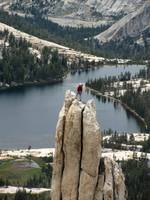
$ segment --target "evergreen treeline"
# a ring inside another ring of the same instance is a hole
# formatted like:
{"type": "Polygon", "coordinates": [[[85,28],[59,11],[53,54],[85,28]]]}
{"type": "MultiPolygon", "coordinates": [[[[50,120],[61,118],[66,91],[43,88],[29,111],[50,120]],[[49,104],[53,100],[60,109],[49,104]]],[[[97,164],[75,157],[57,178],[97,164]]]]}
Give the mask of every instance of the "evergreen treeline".
{"type": "MultiPolygon", "coordinates": [[[[129,81],[131,78],[131,74],[130,72],[126,72],[123,74],[122,72],[120,75],[116,76],[110,76],[102,78],[98,78],[93,80],[89,80],[86,82],[86,86],[92,87],[94,89],[99,91],[103,93],[107,91],[115,91],[116,89],[114,86],[114,83],[119,81],[123,81],[125,82],[122,88],[122,89],[126,89],[130,87],[130,84],[126,84],[126,81],[129,81]]],[[[119,88],[117,87],[118,90],[119,88]]]]}
{"type": "MultiPolygon", "coordinates": [[[[0,175],[0,187],[3,186],[7,187],[7,186],[11,185],[14,186],[18,186],[30,188],[49,188],[51,187],[52,173],[53,168],[52,167],[53,158],[51,155],[50,157],[46,157],[38,158],[38,159],[33,157],[33,159],[37,160],[37,165],[39,162],[40,170],[38,173],[33,173],[27,172],[31,174],[27,178],[25,173],[25,176],[21,176],[26,178],[19,179],[15,178],[19,176],[17,175],[19,174],[15,173],[12,175],[10,175],[6,173],[5,176],[0,175]]],[[[32,161],[32,157],[29,156],[28,159],[29,159],[28,162],[32,161]]],[[[4,161],[3,160],[0,164],[3,165],[4,161]]],[[[10,170],[12,167],[13,166],[10,166],[10,170]]],[[[22,172],[22,173],[24,173],[24,169],[22,172]]],[[[19,175],[20,177],[20,174],[19,175]]]]}
{"type": "Polygon", "coordinates": [[[147,128],[149,132],[150,130],[150,91],[145,91],[141,93],[141,90],[139,89],[136,91],[135,91],[132,89],[128,90],[127,90],[124,95],[120,97],[121,101],[128,105],[130,107],[134,110],[141,116],[144,118],[146,123],[148,127],[147,128]]]}
{"type": "Polygon", "coordinates": [[[99,33],[105,30],[108,26],[102,25],[101,27],[93,28],[95,27],[90,28],[86,28],[80,27],[82,28],[63,27],[59,26],[59,25],[48,20],[40,17],[38,17],[42,15],[35,15],[35,17],[21,17],[15,14],[16,15],[9,15],[7,12],[0,10],[0,22],[2,22],[17,29],[40,38],[70,47],[75,49],[93,53],[94,46],[92,47],[88,41],[84,40],[84,38],[88,38],[98,34],[99,33]]]}
{"type": "Polygon", "coordinates": [[[49,192],[40,194],[35,194],[27,193],[24,189],[23,191],[19,190],[15,195],[5,194],[0,194],[0,200],[51,200],[49,192]]]}
{"type": "Polygon", "coordinates": [[[121,164],[125,177],[125,182],[127,187],[128,193],[128,200],[149,200],[150,194],[150,170],[148,161],[144,159],[145,160],[141,160],[133,159],[135,160],[122,161],[121,164]]]}
{"type": "MultiPolygon", "coordinates": [[[[96,40],[90,39],[86,45],[91,46],[93,52],[103,55],[105,57],[115,57],[130,58],[134,58],[134,59],[139,61],[143,59],[150,59],[150,44],[147,38],[150,38],[150,28],[148,28],[143,32],[142,36],[143,40],[143,44],[136,42],[137,38],[133,38],[128,36],[126,39],[119,41],[112,41],[103,45],[98,43],[96,40]]],[[[39,16],[47,16],[50,10],[46,9],[46,4],[38,1],[35,1],[33,6],[30,6],[25,9],[24,4],[22,7],[22,4],[17,2],[12,5],[12,10],[18,11],[22,11],[27,14],[31,13],[36,19],[39,16]]],[[[87,35],[86,38],[94,36],[100,33],[102,30],[98,32],[90,29],[90,30],[86,30],[88,31],[92,33],[91,35],[87,35]]],[[[123,13],[119,13],[121,14],[118,16],[112,16],[112,17],[115,21],[118,20],[123,17],[123,13]]],[[[50,6],[48,1],[47,3],[46,1],[48,7],[50,6]]],[[[82,31],[82,32],[86,31],[85,27],[82,31]]],[[[78,35],[76,31],[74,31],[76,36],[77,35],[78,35]]],[[[41,25],[43,26],[43,19],[41,25]]],[[[67,34],[68,32],[64,33],[67,34]]],[[[101,17],[101,15],[98,16],[101,17]]],[[[71,34],[75,35],[72,33],[71,33],[71,34]]]]}
{"type": "Polygon", "coordinates": [[[31,44],[26,41],[25,39],[21,38],[15,38],[14,34],[9,34],[7,30],[3,33],[1,33],[1,37],[5,40],[4,45],[1,50],[0,67],[0,82],[5,83],[9,83],[7,84],[13,85],[14,81],[16,83],[21,83],[37,81],[42,81],[40,80],[48,81],[52,81],[56,79],[62,79],[62,78],[67,70],[67,61],[64,57],[60,57],[58,54],[57,50],[50,50],[52,49],[46,47],[42,50],[41,54],[41,58],[39,58],[32,53],[32,47],[30,52],[29,48],[31,47],[31,44]]]}
{"type": "Polygon", "coordinates": [[[140,84],[142,86],[135,90],[132,83],[130,82],[128,83],[125,81],[132,80],[131,78],[143,78],[147,80],[149,80],[150,78],[150,69],[149,64],[147,68],[140,71],[139,73],[132,77],[131,76],[130,72],[126,72],[125,74],[122,74],[117,77],[113,76],[106,77],[104,78],[100,78],[93,80],[89,80],[86,84],[86,86],[90,87],[104,94],[105,92],[109,92],[108,93],[112,91],[114,92],[114,97],[119,99],[124,103],[137,112],[140,116],[144,118],[147,125],[147,130],[150,131],[150,89],[149,91],[143,90],[145,91],[141,91],[141,88],[144,83],[145,82],[141,81],[140,84]],[[119,90],[121,90],[124,89],[126,90],[122,96],[119,92],[119,90]],[[119,84],[120,81],[123,81],[123,83],[121,87],[119,84]],[[116,84],[114,87],[114,83],[116,84]]]}
{"type": "Polygon", "coordinates": [[[141,70],[140,71],[136,76],[138,78],[148,79],[149,81],[150,77],[150,63],[148,63],[146,68],[141,70]]]}
{"type": "Polygon", "coordinates": [[[111,41],[107,43],[101,44],[100,45],[98,41],[95,41],[95,48],[100,52],[107,57],[109,57],[108,56],[113,58],[114,57],[127,59],[130,58],[134,60],[139,62],[143,60],[150,60],[150,43],[148,39],[146,38],[150,38],[150,28],[148,29],[143,34],[143,44],[138,44],[134,38],[128,36],[126,39],[115,41],[111,41]]]}
{"type": "MultiPolygon", "coordinates": [[[[147,67],[139,71],[139,73],[138,73],[133,76],[132,76],[130,72],[121,73],[120,75],[116,76],[107,76],[103,78],[98,78],[90,80],[89,79],[86,83],[86,87],[87,86],[94,88],[94,89],[99,91],[103,93],[107,91],[113,91],[121,89],[133,90],[133,86],[132,82],[126,82],[128,81],[140,78],[148,81],[149,79],[150,81],[150,67],[148,63],[147,67]],[[123,82],[123,83],[120,87],[119,82],[123,82]],[[114,85],[115,84],[117,85],[114,85]]],[[[140,83],[141,85],[141,87],[144,83],[142,79],[140,83]]]]}
{"type": "Polygon", "coordinates": [[[40,17],[40,14],[34,14],[34,17],[27,17],[29,16],[21,17],[15,14],[9,15],[8,13],[1,10],[0,13],[0,22],[2,22],[18,29],[25,32],[43,39],[55,42],[75,49],[94,54],[100,56],[114,58],[131,58],[139,62],[145,59],[150,59],[150,45],[147,40],[147,37],[149,37],[149,29],[143,33],[144,46],[136,43],[134,39],[129,37],[122,41],[114,42],[113,41],[105,44],[98,44],[100,43],[96,40],[92,37],[102,32],[109,27],[105,25],[98,27],[86,28],[80,27],[82,28],[62,27],[44,18],[40,17]]]}
{"type": "Polygon", "coordinates": [[[143,144],[143,152],[145,152],[150,153],[150,138],[149,136],[148,140],[146,140],[143,144]]]}
{"type": "Polygon", "coordinates": [[[35,187],[39,188],[38,187],[50,188],[51,184],[52,174],[52,166],[48,163],[47,165],[43,165],[41,170],[42,174],[38,176],[34,175],[35,176],[30,177],[30,180],[29,178],[24,186],[24,187],[28,187],[30,188],[35,187]]]}
{"type": "Polygon", "coordinates": [[[103,138],[103,147],[105,148],[109,148],[113,150],[116,149],[123,150],[140,151],[141,151],[141,158],[147,158],[147,153],[150,153],[150,136],[147,141],[146,139],[143,141],[136,141],[134,135],[135,134],[130,133],[130,138],[127,133],[123,132],[119,133],[116,131],[114,131],[110,129],[108,130],[104,130],[103,132],[103,136],[110,136],[110,138],[103,138]],[[141,147],[137,146],[140,145],[141,147]],[[146,153],[143,153],[144,152],[146,153]]]}

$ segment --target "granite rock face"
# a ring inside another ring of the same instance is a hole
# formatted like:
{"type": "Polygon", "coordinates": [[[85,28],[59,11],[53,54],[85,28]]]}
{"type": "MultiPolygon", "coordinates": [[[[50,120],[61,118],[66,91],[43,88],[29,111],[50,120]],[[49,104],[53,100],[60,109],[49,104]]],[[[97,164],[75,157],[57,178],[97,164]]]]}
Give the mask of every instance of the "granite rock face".
{"type": "Polygon", "coordinates": [[[120,20],[115,23],[109,28],[105,31],[94,37],[101,43],[105,43],[106,42],[122,40],[128,37],[129,36],[133,38],[135,38],[141,36],[144,31],[150,27],[150,1],[146,1],[141,7],[133,12],[130,13],[125,16],[120,20]]]}
{"type": "Polygon", "coordinates": [[[33,12],[33,8],[39,12],[40,14],[44,14],[47,16],[61,17],[67,18],[65,17],[72,18],[86,20],[90,21],[90,20],[94,19],[95,20],[100,20],[105,17],[107,18],[111,18],[111,16],[124,15],[136,10],[138,8],[146,1],[144,0],[125,0],[127,1],[121,0],[69,0],[40,0],[42,1],[34,0],[10,0],[11,4],[10,4],[12,9],[16,9],[20,11],[25,12],[32,14],[33,12]]]}
{"type": "Polygon", "coordinates": [[[114,200],[126,200],[126,188],[124,182],[124,176],[118,164],[108,158],[101,158],[101,133],[99,125],[96,119],[96,110],[94,102],[90,100],[85,104],[78,100],[73,92],[67,90],[65,98],[64,104],[60,112],[58,121],[56,129],[56,150],[54,160],[53,168],[52,189],[52,200],[114,200]]]}

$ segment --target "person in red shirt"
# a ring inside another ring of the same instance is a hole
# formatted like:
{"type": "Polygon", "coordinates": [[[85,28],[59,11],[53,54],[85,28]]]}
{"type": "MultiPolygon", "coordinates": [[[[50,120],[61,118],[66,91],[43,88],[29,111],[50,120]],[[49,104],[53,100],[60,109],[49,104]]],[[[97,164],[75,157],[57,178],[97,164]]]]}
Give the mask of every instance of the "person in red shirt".
{"type": "Polygon", "coordinates": [[[79,95],[79,100],[81,100],[81,97],[83,89],[83,84],[80,83],[77,87],[77,98],[79,95]]]}

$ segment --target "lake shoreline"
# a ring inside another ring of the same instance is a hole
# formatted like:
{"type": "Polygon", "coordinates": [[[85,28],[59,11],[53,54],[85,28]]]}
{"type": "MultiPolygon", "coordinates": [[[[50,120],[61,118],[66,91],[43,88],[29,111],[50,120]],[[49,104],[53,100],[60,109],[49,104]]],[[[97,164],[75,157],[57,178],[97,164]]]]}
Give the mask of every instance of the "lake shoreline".
{"type": "Polygon", "coordinates": [[[63,77],[62,79],[60,78],[61,79],[46,80],[34,81],[30,81],[22,83],[16,83],[13,85],[8,85],[0,87],[0,92],[14,89],[19,88],[27,87],[38,86],[50,85],[51,83],[51,85],[63,82],[63,77]]]}
{"type": "MultiPolygon", "coordinates": [[[[54,157],[55,153],[55,148],[39,148],[35,149],[29,149],[31,150],[26,149],[14,150],[13,149],[8,151],[7,150],[3,150],[2,149],[0,158],[1,162],[3,160],[17,159],[24,158],[29,156],[36,157],[50,157],[50,156],[54,157]]],[[[133,152],[135,151],[127,150],[122,150],[114,149],[116,150],[109,148],[104,148],[102,152],[102,157],[109,157],[113,159],[115,154],[117,158],[119,160],[125,159],[123,160],[133,159],[133,152]]],[[[138,156],[139,158],[142,152],[143,151],[137,151],[138,156]]],[[[147,153],[147,157],[150,161],[150,153],[147,153]]],[[[140,136],[140,133],[139,134],[140,136]]]]}
{"type": "MultiPolygon", "coordinates": [[[[66,74],[65,73],[64,77],[60,78],[57,78],[49,80],[42,80],[36,81],[38,80],[31,81],[27,81],[23,83],[21,83],[13,82],[12,85],[9,85],[7,82],[4,86],[0,86],[0,92],[9,90],[17,88],[29,87],[36,86],[48,85],[52,84],[51,85],[63,82],[65,78],[68,75],[66,74]]],[[[105,63],[97,65],[99,66],[95,65],[87,68],[85,67],[81,67],[74,69],[69,69],[68,73],[72,73],[73,74],[77,72],[80,72],[81,73],[86,71],[87,69],[87,71],[92,70],[96,67],[97,68],[101,68],[105,66],[105,64],[106,64],[111,67],[112,66],[116,65],[116,68],[123,65],[127,66],[132,65],[141,65],[146,66],[146,63],[137,63],[139,64],[132,62],[134,63],[122,63],[116,62],[118,63],[108,62],[107,62],[105,63]]]]}
{"type": "MultiPolygon", "coordinates": [[[[43,147],[54,147],[54,135],[57,122],[58,118],[59,111],[61,108],[64,101],[64,96],[67,89],[75,91],[77,86],[80,82],[82,83],[86,83],[88,79],[91,79],[113,75],[117,75],[123,72],[129,71],[133,74],[138,73],[139,70],[144,68],[146,66],[133,66],[121,65],[117,67],[115,66],[107,66],[97,68],[89,70],[89,72],[76,73],[73,75],[70,73],[67,74],[63,81],[56,84],[46,84],[40,87],[41,83],[32,83],[29,85],[40,85],[38,86],[32,86],[26,87],[21,86],[20,88],[10,88],[9,90],[1,92],[0,103],[1,116],[0,121],[1,130],[0,133],[1,138],[0,145],[2,149],[9,149],[14,147],[19,148],[31,146],[36,148],[43,147]]],[[[141,128],[137,120],[131,115],[129,120],[126,111],[122,108],[117,113],[113,103],[105,104],[101,101],[99,102],[97,98],[92,97],[91,95],[84,92],[83,95],[83,100],[87,101],[90,99],[94,98],[97,110],[97,119],[101,124],[102,130],[106,130],[111,129],[118,132],[128,132],[132,133],[141,131],[141,128]]]]}
{"type": "Polygon", "coordinates": [[[124,103],[120,100],[114,97],[108,96],[110,95],[105,95],[98,91],[89,87],[87,87],[85,88],[91,92],[95,93],[95,95],[101,96],[111,99],[109,100],[114,100],[112,101],[117,102],[121,104],[125,109],[126,110],[130,112],[135,118],[143,124],[146,129],[147,125],[144,119],[144,118],[141,117],[136,111],[131,108],[126,104],[124,103]]]}

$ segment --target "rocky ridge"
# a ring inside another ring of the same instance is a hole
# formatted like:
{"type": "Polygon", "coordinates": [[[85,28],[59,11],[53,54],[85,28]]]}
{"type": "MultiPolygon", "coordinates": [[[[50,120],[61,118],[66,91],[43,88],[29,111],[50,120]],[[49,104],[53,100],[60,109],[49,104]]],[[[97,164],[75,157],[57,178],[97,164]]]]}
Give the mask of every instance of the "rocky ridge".
{"type": "Polygon", "coordinates": [[[54,162],[53,167],[52,190],[52,200],[114,200],[123,200],[127,199],[126,194],[126,189],[124,181],[124,176],[121,169],[116,162],[108,158],[101,156],[102,147],[101,146],[101,133],[99,125],[96,119],[96,110],[94,102],[91,100],[86,103],[84,103],[76,99],[76,95],[72,91],[67,91],[65,97],[65,101],[63,106],[60,112],[56,129],[56,144],[54,162]]]}
{"type": "Polygon", "coordinates": [[[112,41],[122,41],[128,37],[132,37],[136,43],[145,46],[145,39],[148,46],[150,43],[150,38],[147,36],[143,38],[142,36],[145,32],[146,29],[150,30],[150,1],[148,0],[112,0],[64,0],[58,0],[60,1],[52,0],[41,0],[43,1],[35,0],[11,0],[3,1],[5,0],[0,0],[0,9],[4,10],[10,13],[15,13],[22,16],[40,16],[50,20],[62,26],[85,27],[93,27],[99,26],[103,24],[111,25],[107,30],[95,36],[99,43],[104,43],[112,41]]]}
{"type": "MultiPolygon", "coordinates": [[[[7,4],[2,4],[3,8],[8,10],[8,6],[9,7],[11,11],[16,11],[17,13],[21,13],[25,14],[30,15],[38,14],[42,16],[49,17],[53,21],[55,21],[61,25],[66,25],[65,21],[67,20],[68,24],[72,26],[79,25],[77,26],[84,25],[82,26],[87,25],[86,21],[87,22],[91,23],[96,26],[105,23],[110,23],[117,20],[119,18],[136,10],[144,4],[146,0],[125,0],[127,1],[121,0],[81,0],[58,0],[60,1],[52,0],[44,0],[40,1],[36,0],[7,0],[7,4]],[[99,23],[94,23],[97,22],[99,23]]],[[[0,0],[1,3],[4,0],[0,0]]]]}
{"type": "Polygon", "coordinates": [[[99,42],[106,43],[104,42],[108,42],[112,40],[116,41],[125,39],[128,36],[135,38],[141,36],[144,31],[149,28],[150,28],[150,1],[147,1],[143,6],[131,13],[127,15],[120,20],[115,23],[109,28],[105,31],[96,36],[95,38],[99,40],[99,42]]]}
{"type": "Polygon", "coordinates": [[[16,1],[11,1],[12,3],[12,7],[17,9],[19,10],[23,10],[26,12],[30,12],[34,11],[30,8],[32,7],[35,9],[41,8],[40,12],[41,14],[45,14],[51,16],[57,16],[55,17],[62,16],[75,17],[81,19],[96,19],[96,20],[102,16],[112,16],[120,14],[128,14],[128,13],[133,11],[143,4],[146,0],[125,0],[127,1],[119,0],[115,0],[117,1],[111,0],[59,0],[61,1],[53,0],[44,0],[40,1],[36,0],[32,1],[33,0],[18,0],[16,1]]]}
{"type": "MultiPolygon", "coordinates": [[[[62,45],[60,45],[56,43],[41,39],[35,36],[31,35],[28,34],[12,27],[0,22],[0,31],[4,32],[3,31],[7,30],[10,32],[8,33],[13,33],[13,34],[16,38],[20,38],[21,37],[25,39],[32,44],[32,45],[34,49],[32,50],[36,51],[39,56],[40,56],[41,49],[44,47],[48,47],[53,49],[57,49],[59,54],[65,56],[68,60],[68,62],[72,63],[73,61],[77,61],[76,62],[82,58],[84,62],[85,61],[91,62],[93,61],[97,63],[100,63],[104,61],[106,59],[102,57],[98,57],[90,54],[83,53],[62,45]]],[[[127,62],[130,60],[118,60],[118,63],[123,62],[127,62]]],[[[4,41],[3,42],[4,44],[4,41]]]]}
{"type": "MultiPolygon", "coordinates": [[[[105,63],[110,62],[108,63],[112,62],[113,63],[114,61],[120,64],[130,63],[131,60],[129,59],[107,59],[103,57],[101,57],[86,53],[82,53],[81,51],[77,51],[68,47],[61,45],[60,45],[56,43],[41,39],[37,37],[26,33],[12,27],[0,22],[0,31],[4,32],[2,31],[8,30],[9,34],[12,33],[16,38],[20,38],[21,37],[28,41],[28,42],[32,44],[33,50],[31,47],[30,50],[34,54],[38,54],[36,55],[40,57],[40,53],[43,47],[47,47],[53,49],[57,49],[60,56],[62,55],[67,58],[68,62],[68,64],[70,64],[74,62],[78,64],[81,59],[83,62],[87,62],[91,63],[94,62],[95,64],[96,65],[105,63]]],[[[0,46],[2,42],[2,46],[3,46],[5,41],[1,41],[0,42],[0,46]]],[[[4,45],[8,45],[10,44],[6,44],[4,45]]]]}

